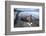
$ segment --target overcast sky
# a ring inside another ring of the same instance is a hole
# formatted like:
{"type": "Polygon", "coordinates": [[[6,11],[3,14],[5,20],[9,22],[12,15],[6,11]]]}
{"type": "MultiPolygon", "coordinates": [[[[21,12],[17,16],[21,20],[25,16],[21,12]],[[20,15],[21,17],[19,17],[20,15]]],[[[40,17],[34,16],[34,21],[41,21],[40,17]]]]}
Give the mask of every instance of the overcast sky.
{"type": "Polygon", "coordinates": [[[39,9],[37,8],[38,9],[34,8],[15,8],[18,10],[28,12],[39,12],[39,9]]]}
{"type": "Polygon", "coordinates": [[[33,8],[15,8],[18,10],[23,11],[18,15],[21,16],[27,16],[31,15],[37,18],[39,18],[39,9],[33,8]]]}

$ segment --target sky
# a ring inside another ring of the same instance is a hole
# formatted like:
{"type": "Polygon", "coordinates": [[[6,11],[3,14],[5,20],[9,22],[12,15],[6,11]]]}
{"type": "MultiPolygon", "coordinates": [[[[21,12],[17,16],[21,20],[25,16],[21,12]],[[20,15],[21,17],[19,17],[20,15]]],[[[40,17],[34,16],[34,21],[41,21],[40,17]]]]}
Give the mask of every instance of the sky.
{"type": "Polygon", "coordinates": [[[38,9],[34,8],[17,8],[15,9],[20,10],[26,12],[39,12],[39,9],[37,8],[38,9]]]}
{"type": "Polygon", "coordinates": [[[31,15],[37,18],[39,18],[39,9],[33,8],[15,8],[18,10],[23,11],[18,15],[21,16],[27,16],[31,15]]]}

